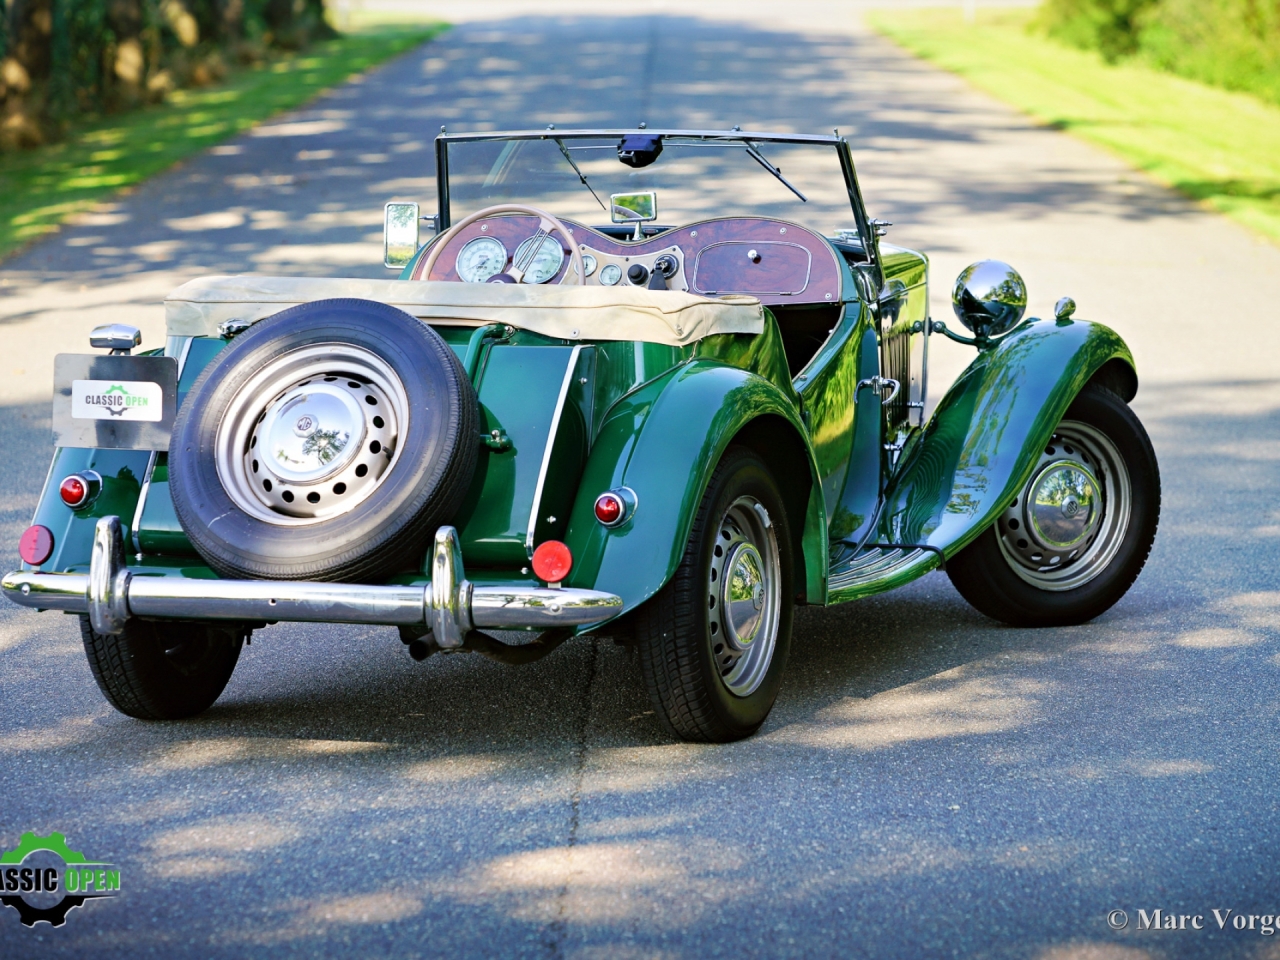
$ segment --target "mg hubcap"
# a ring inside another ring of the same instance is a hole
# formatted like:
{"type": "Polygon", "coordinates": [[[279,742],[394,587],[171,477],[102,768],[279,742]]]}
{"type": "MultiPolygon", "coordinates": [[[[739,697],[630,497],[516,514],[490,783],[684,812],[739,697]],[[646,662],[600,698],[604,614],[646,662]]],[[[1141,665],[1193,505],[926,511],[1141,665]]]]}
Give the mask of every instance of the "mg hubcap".
{"type": "Polygon", "coordinates": [[[394,465],[400,437],[408,423],[407,395],[399,378],[379,356],[349,343],[314,344],[275,358],[248,380],[231,399],[215,442],[216,467],[224,489],[240,509],[264,521],[285,525],[307,524],[348,512],[370,497],[394,465]]]}
{"type": "Polygon", "coordinates": [[[1076,589],[1099,575],[1113,559],[1127,532],[1131,506],[1131,485],[1125,461],[1112,441],[1095,427],[1079,422],[1063,421],[1049,442],[1021,495],[1004,511],[997,524],[1001,551],[1013,571],[1022,579],[1042,589],[1056,591],[1076,589]]]}
{"type": "Polygon", "coordinates": [[[733,503],[721,520],[713,548],[707,587],[708,620],[713,659],[725,687],[736,696],[746,697],[757,689],[767,674],[777,640],[780,600],[780,561],[775,530],[765,507],[752,497],[741,497],[733,503]]]}
{"type": "Polygon", "coordinates": [[[1050,550],[1069,550],[1083,544],[1095,528],[1102,512],[1098,482],[1088,468],[1077,462],[1062,460],[1045,467],[1030,485],[1025,508],[1027,530],[1040,545],[1050,550]]]}

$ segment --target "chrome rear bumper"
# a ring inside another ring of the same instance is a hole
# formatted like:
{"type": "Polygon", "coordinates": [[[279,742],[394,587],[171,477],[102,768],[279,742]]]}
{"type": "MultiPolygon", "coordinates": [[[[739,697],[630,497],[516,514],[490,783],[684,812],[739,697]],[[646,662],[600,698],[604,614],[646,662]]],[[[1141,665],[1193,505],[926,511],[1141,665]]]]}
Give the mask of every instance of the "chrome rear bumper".
{"type": "Polygon", "coordinates": [[[157,576],[134,576],[127,570],[120,519],[111,515],[97,521],[89,574],[10,572],[0,582],[5,596],[24,606],[87,614],[96,632],[119,634],[130,616],[206,620],[329,622],[430,627],[439,648],[460,648],[471,629],[555,628],[601,622],[622,611],[622,598],[602,591],[568,588],[475,586],[465,579],[456,529],[440,527],[433,547],[430,582],[424,586],[391,586],[291,581],[207,580],[157,576]]]}

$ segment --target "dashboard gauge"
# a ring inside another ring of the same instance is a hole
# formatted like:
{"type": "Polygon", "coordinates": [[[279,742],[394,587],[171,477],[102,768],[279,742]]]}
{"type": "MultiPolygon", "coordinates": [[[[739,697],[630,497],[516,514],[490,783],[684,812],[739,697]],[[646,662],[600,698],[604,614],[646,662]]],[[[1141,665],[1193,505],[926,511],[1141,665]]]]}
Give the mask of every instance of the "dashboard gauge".
{"type": "Polygon", "coordinates": [[[524,269],[523,283],[540,284],[552,279],[559,271],[564,261],[564,252],[558,239],[550,236],[543,235],[529,238],[518,247],[513,258],[513,265],[524,269]],[[533,252],[531,245],[538,242],[537,251],[533,252]]]}
{"type": "Polygon", "coordinates": [[[621,278],[622,274],[621,268],[615,264],[607,264],[600,270],[600,284],[611,286],[617,284],[621,278]]]}
{"type": "Polygon", "coordinates": [[[583,265],[586,277],[593,275],[596,269],[597,261],[593,255],[584,253],[582,256],[583,265]]]}
{"type": "Polygon", "coordinates": [[[494,237],[477,237],[465,244],[457,256],[455,266],[459,277],[465,282],[482,283],[503,271],[506,267],[507,251],[501,242],[494,237]]]}

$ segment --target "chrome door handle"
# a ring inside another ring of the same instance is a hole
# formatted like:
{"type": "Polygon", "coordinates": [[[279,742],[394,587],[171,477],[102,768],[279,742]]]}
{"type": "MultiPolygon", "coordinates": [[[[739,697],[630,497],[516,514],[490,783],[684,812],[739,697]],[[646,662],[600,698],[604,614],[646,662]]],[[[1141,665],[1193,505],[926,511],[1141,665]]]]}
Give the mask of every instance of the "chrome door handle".
{"type": "Polygon", "coordinates": [[[882,377],[877,375],[858,382],[855,389],[855,403],[858,393],[865,387],[869,387],[881,393],[887,387],[892,387],[891,392],[888,397],[881,397],[882,404],[887,404],[893,401],[899,393],[901,385],[899,381],[889,378],[882,377]]]}

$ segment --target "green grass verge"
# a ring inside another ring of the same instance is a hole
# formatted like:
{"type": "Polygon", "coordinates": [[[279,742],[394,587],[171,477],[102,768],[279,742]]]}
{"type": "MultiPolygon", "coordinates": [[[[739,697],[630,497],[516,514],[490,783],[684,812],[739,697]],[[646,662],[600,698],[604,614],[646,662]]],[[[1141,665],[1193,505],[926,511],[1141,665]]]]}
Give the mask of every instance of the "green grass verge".
{"type": "Polygon", "coordinates": [[[912,52],[967,79],[976,86],[1048,124],[1108,148],[1127,161],[1161,181],[1280,242],[1280,108],[1245,94],[1228,92],[1138,65],[1107,65],[1097,54],[1068,47],[1026,31],[1031,11],[981,10],[974,23],[966,23],[955,10],[877,12],[867,17],[871,26],[912,52]]]}
{"type": "Polygon", "coordinates": [[[212,88],[176,91],[164,105],[85,122],[63,141],[33,150],[0,155],[0,259],[51,230],[70,217],[202,150],[227,139],[280,112],[299,107],[323,91],[434,36],[446,28],[441,24],[415,24],[353,33],[314,46],[298,54],[283,55],[259,67],[235,72],[224,83],[212,88]]]}

